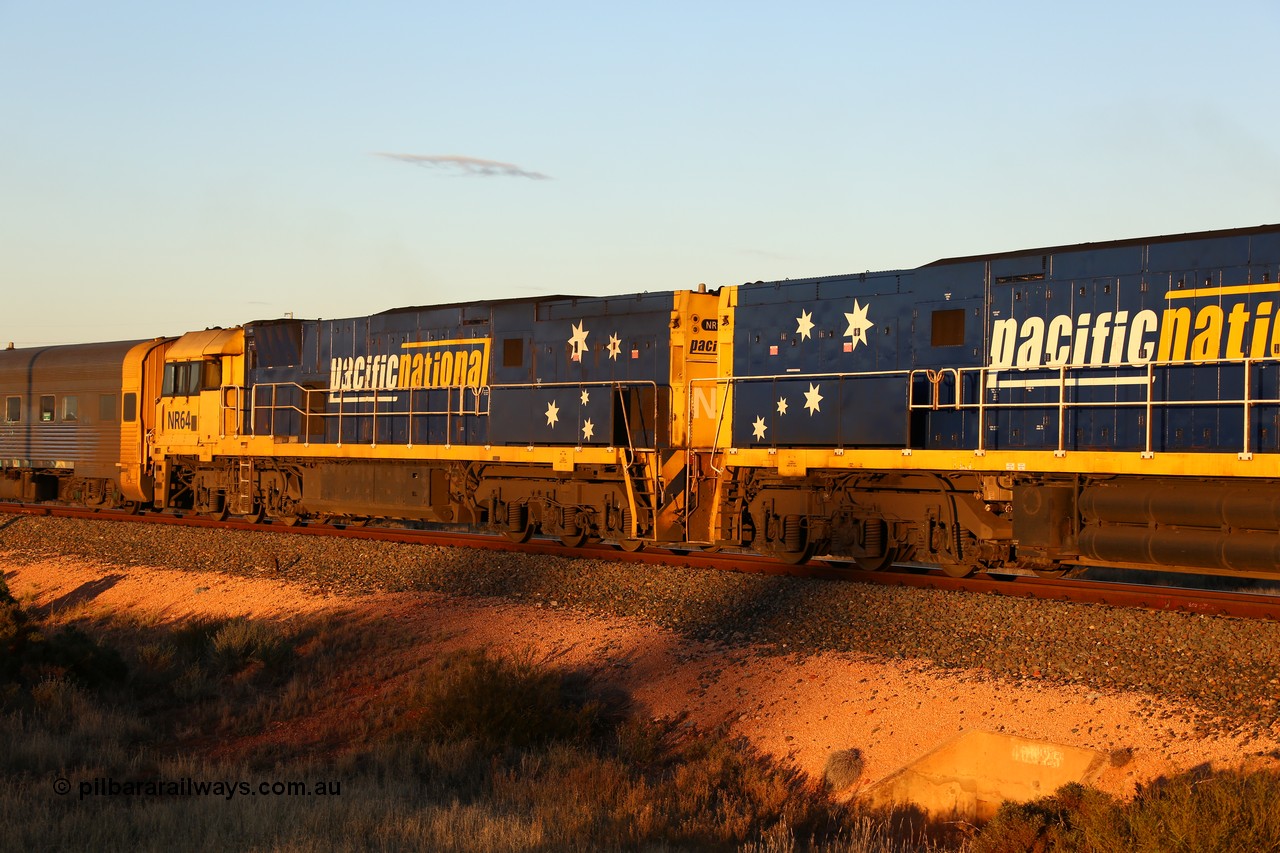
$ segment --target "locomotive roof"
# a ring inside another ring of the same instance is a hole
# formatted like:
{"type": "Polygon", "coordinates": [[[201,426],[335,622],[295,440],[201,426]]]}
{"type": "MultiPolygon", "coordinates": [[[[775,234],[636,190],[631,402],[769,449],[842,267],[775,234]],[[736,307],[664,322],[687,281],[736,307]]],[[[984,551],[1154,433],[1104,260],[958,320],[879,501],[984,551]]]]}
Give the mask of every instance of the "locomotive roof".
{"type": "Polygon", "coordinates": [[[790,284],[841,280],[856,276],[888,276],[908,274],[917,269],[926,269],[958,264],[1078,251],[1181,242],[1280,233],[1280,223],[1264,225],[1137,238],[1041,247],[939,259],[916,268],[902,268],[784,279],[778,280],[747,282],[743,286],[764,285],[774,285],[784,282],[790,284]]]}
{"type": "Polygon", "coordinates": [[[398,307],[378,312],[374,316],[406,312],[486,306],[509,305],[534,302],[591,298],[578,295],[562,295],[551,294],[538,296],[475,300],[419,306],[410,306],[398,307]]]}
{"type": "Polygon", "coordinates": [[[1037,254],[1044,255],[1065,252],[1199,240],[1275,233],[1280,232],[1280,224],[1272,224],[1237,228],[1195,232],[1100,242],[1089,242],[967,256],[952,257],[934,261],[923,267],[934,267],[960,263],[1018,257],[1037,254]]]}

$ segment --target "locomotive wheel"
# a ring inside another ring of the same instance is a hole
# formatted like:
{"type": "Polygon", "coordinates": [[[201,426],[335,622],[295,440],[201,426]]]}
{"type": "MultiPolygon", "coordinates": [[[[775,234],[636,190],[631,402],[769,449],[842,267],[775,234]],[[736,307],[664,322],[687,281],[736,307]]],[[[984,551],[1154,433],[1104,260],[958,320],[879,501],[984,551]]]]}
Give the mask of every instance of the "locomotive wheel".
{"type": "Polygon", "coordinates": [[[807,562],[813,555],[814,551],[812,546],[808,546],[798,551],[771,551],[767,555],[789,565],[801,565],[807,562]]]}
{"type": "Polygon", "coordinates": [[[884,554],[878,557],[855,558],[853,562],[859,570],[871,572],[883,570],[893,564],[897,556],[895,549],[890,548],[885,550],[884,554]]]}
{"type": "Polygon", "coordinates": [[[633,553],[643,550],[646,544],[645,540],[635,539],[623,539],[616,543],[618,548],[624,551],[633,553]]]}
{"type": "Polygon", "coordinates": [[[528,542],[532,535],[533,531],[531,527],[527,526],[521,530],[504,530],[504,535],[512,542],[516,544],[523,544],[528,542]]]}
{"type": "Polygon", "coordinates": [[[560,542],[566,547],[573,548],[581,547],[586,541],[588,537],[588,532],[581,530],[575,532],[563,534],[559,537],[560,542]]]}
{"type": "Polygon", "coordinates": [[[293,515],[285,515],[274,518],[274,520],[287,527],[295,526],[301,521],[300,516],[295,514],[293,515]]]}
{"type": "Polygon", "coordinates": [[[1060,564],[1054,564],[1055,568],[1038,568],[1032,567],[1033,573],[1038,577],[1048,579],[1053,579],[1060,578],[1074,574],[1078,570],[1074,567],[1067,567],[1060,564]]]}
{"type": "Polygon", "coordinates": [[[949,564],[941,564],[940,567],[944,573],[950,577],[959,578],[965,578],[975,573],[977,567],[958,563],[953,563],[949,564]]]}

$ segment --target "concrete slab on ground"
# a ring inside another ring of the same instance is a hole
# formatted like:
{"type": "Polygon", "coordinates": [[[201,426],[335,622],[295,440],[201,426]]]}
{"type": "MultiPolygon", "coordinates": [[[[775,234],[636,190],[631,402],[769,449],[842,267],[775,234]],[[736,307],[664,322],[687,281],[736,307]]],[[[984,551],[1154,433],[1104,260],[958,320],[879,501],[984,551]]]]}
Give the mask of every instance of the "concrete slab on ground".
{"type": "Polygon", "coordinates": [[[964,732],[872,786],[864,795],[876,804],[911,803],[938,817],[955,817],[978,821],[990,819],[1003,801],[1024,802],[1048,795],[1062,785],[1071,782],[1088,783],[1095,779],[1104,766],[1106,755],[1095,750],[977,730],[964,732]]]}

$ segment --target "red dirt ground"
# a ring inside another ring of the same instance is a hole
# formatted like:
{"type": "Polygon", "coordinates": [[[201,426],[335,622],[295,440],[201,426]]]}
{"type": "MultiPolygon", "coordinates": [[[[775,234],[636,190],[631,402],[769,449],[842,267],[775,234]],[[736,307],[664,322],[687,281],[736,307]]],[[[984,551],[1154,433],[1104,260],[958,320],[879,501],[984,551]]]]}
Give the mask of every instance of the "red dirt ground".
{"type": "MultiPolygon", "coordinates": [[[[686,715],[701,728],[725,722],[768,754],[787,760],[817,777],[832,752],[857,747],[865,758],[863,784],[871,784],[968,728],[977,728],[1101,750],[1132,749],[1132,759],[1120,767],[1108,766],[1094,784],[1117,795],[1131,795],[1137,784],[1206,763],[1222,768],[1280,748],[1280,730],[1265,737],[1197,736],[1187,708],[1134,693],[1098,693],[1084,687],[997,679],[979,671],[940,670],[923,661],[886,660],[837,652],[802,657],[739,649],[728,652],[690,644],[670,632],[630,619],[600,617],[503,601],[482,602],[415,592],[342,597],[319,595],[282,582],[154,568],[104,566],[68,559],[21,564],[0,553],[0,566],[13,594],[25,603],[84,612],[126,612],[163,620],[239,616],[268,619],[341,614],[373,631],[392,623],[411,637],[391,669],[408,674],[444,650],[486,647],[496,652],[529,650],[550,662],[591,672],[629,692],[643,712],[654,717],[686,715]]],[[[243,741],[207,745],[211,755],[232,755],[271,744],[311,744],[326,727],[322,719],[287,722],[243,741]]],[[[393,685],[357,680],[347,686],[351,706],[375,701],[393,685]]]]}

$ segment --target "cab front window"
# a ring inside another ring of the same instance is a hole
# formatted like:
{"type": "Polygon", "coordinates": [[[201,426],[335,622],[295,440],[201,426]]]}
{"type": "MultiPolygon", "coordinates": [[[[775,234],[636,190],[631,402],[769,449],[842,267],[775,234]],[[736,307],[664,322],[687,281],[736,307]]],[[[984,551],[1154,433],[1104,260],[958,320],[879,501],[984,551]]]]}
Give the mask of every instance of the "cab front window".
{"type": "Polygon", "coordinates": [[[165,365],[162,389],[162,396],[171,397],[196,395],[201,391],[202,387],[203,362],[170,362],[165,365]]]}

